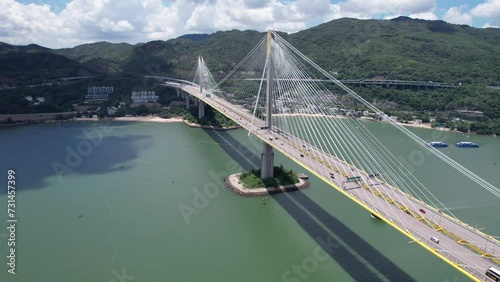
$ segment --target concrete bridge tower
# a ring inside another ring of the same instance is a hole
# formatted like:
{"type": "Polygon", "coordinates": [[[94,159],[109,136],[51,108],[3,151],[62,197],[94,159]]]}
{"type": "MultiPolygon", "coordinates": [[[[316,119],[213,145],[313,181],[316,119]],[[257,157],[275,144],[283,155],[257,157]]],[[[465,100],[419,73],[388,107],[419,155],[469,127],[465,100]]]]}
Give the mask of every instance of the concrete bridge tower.
{"type": "MultiPolygon", "coordinates": [[[[204,73],[203,66],[204,64],[203,59],[200,55],[198,58],[198,75],[200,87],[200,91],[201,95],[204,95],[203,90],[204,80],[204,73]]],[[[198,118],[201,119],[205,116],[205,103],[201,100],[199,100],[198,103],[198,118]]]]}
{"type": "MultiPolygon", "coordinates": [[[[267,34],[267,50],[266,54],[267,66],[266,73],[267,71],[266,100],[266,124],[267,130],[272,130],[272,101],[273,79],[274,79],[273,74],[274,70],[273,65],[272,50],[272,40],[275,38],[270,29],[267,34]]],[[[263,146],[263,150],[261,156],[261,179],[273,177],[274,165],[274,154],[272,146],[271,146],[264,142],[263,146]]]]}

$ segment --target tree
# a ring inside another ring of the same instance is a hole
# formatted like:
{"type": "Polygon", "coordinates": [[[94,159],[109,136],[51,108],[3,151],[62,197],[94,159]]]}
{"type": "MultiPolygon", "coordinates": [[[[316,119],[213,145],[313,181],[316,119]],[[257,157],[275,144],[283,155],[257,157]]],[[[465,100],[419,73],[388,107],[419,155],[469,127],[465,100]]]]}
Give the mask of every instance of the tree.
{"type": "Polygon", "coordinates": [[[456,122],[456,127],[457,131],[464,132],[468,132],[470,127],[469,124],[470,123],[464,122],[458,122],[457,124],[456,122]]]}
{"type": "Polygon", "coordinates": [[[430,118],[428,116],[424,115],[422,116],[421,117],[422,123],[429,123],[430,122],[430,118]]]}
{"type": "Polygon", "coordinates": [[[140,105],[134,109],[135,114],[141,116],[146,115],[150,113],[149,108],[144,105],[140,105]]]}

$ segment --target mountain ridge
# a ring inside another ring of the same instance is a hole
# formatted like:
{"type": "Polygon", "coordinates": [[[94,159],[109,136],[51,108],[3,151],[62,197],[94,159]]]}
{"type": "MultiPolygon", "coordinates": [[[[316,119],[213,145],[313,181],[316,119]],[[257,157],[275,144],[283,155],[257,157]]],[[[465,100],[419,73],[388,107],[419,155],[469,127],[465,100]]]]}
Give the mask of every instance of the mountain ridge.
{"type": "MultiPolygon", "coordinates": [[[[490,28],[481,29],[468,26],[451,24],[443,21],[432,21],[399,17],[391,20],[362,20],[347,18],[334,20],[291,34],[279,33],[282,37],[321,67],[333,74],[339,79],[370,79],[375,77],[390,80],[414,80],[440,82],[460,86],[451,90],[423,91],[385,89],[379,86],[355,88],[357,92],[369,101],[382,105],[388,105],[386,110],[419,111],[446,111],[464,109],[483,111],[491,119],[500,119],[500,96],[497,91],[485,86],[500,86],[500,29],[490,28]]],[[[266,34],[252,30],[230,30],[216,32],[206,35],[184,35],[174,39],[153,41],[138,44],[99,42],[80,45],[72,48],[50,49],[36,45],[18,46],[0,43],[0,60],[7,60],[9,65],[16,62],[7,58],[13,54],[25,56],[15,70],[0,71],[0,86],[25,85],[59,78],[51,72],[57,72],[61,76],[76,76],[83,72],[93,77],[91,81],[107,81],[124,85],[145,85],[143,75],[177,77],[186,80],[195,66],[197,56],[202,55],[217,81],[221,79],[239,63],[266,34]],[[38,65],[42,68],[32,69],[28,56],[47,63],[38,65]],[[62,65],[50,65],[49,60],[59,61],[62,65]],[[127,82],[118,82],[121,78],[127,78],[127,82]],[[66,60],[56,56],[64,56],[66,60]]]]}

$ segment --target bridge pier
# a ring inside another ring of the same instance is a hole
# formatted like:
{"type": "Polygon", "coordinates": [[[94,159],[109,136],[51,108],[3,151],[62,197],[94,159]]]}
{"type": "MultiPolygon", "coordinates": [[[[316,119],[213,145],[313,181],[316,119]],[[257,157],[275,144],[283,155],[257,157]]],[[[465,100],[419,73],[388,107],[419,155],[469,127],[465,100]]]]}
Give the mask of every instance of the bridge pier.
{"type": "Polygon", "coordinates": [[[180,91],[179,88],[175,88],[176,90],[176,94],[178,98],[179,98],[181,94],[180,95],[180,91]]]}
{"type": "Polygon", "coordinates": [[[274,167],[274,154],[273,147],[269,145],[265,142],[263,145],[263,151],[261,155],[261,179],[265,179],[273,177],[274,167]]]}
{"type": "Polygon", "coordinates": [[[185,100],[186,106],[186,110],[189,110],[190,109],[189,100],[189,94],[185,94],[185,100]]]}
{"type": "Polygon", "coordinates": [[[198,100],[198,118],[201,119],[205,116],[205,104],[202,100],[198,100]]]}

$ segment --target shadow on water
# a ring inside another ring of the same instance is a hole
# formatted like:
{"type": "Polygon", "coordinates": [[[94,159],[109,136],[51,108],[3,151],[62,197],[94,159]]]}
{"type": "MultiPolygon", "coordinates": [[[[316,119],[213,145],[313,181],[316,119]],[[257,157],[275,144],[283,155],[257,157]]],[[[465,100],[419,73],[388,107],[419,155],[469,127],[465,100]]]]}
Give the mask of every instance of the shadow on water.
{"type": "MultiPolygon", "coordinates": [[[[5,172],[9,169],[15,169],[17,177],[17,187],[19,191],[40,189],[50,187],[46,181],[47,177],[55,177],[65,185],[72,186],[67,179],[72,174],[103,174],[130,169],[130,161],[138,158],[141,151],[153,145],[153,139],[146,135],[135,135],[113,136],[113,131],[127,124],[123,123],[97,123],[78,122],[68,123],[20,127],[8,133],[13,137],[6,139],[0,138],[0,154],[4,160],[9,160],[9,163],[0,162],[0,170],[5,172]]],[[[2,189],[0,193],[6,193],[6,189],[2,189]]]]}
{"type": "Polygon", "coordinates": [[[260,158],[256,156],[253,152],[248,149],[248,147],[241,143],[226,131],[221,131],[206,129],[204,129],[205,133],[209,135],[223,150],[245,170],[249,170],[260,167],[260,158]]]}
{"type": "MultiPolygon", "coordinates": [[[[355,233],[339,220],[321,207],[300,190],[291,193],[271,195],[273,198],[323,249],[333,259],[352,277],[357,281],[383,281],[380,275],[391,281],[416,281],[381,253],[355,233]]],[[[260,159],[252,152],[227,132],[221,131],[206,130],[207,134],[216,141],[225,152],[246,170],[260,166],[260,159]]]]}

